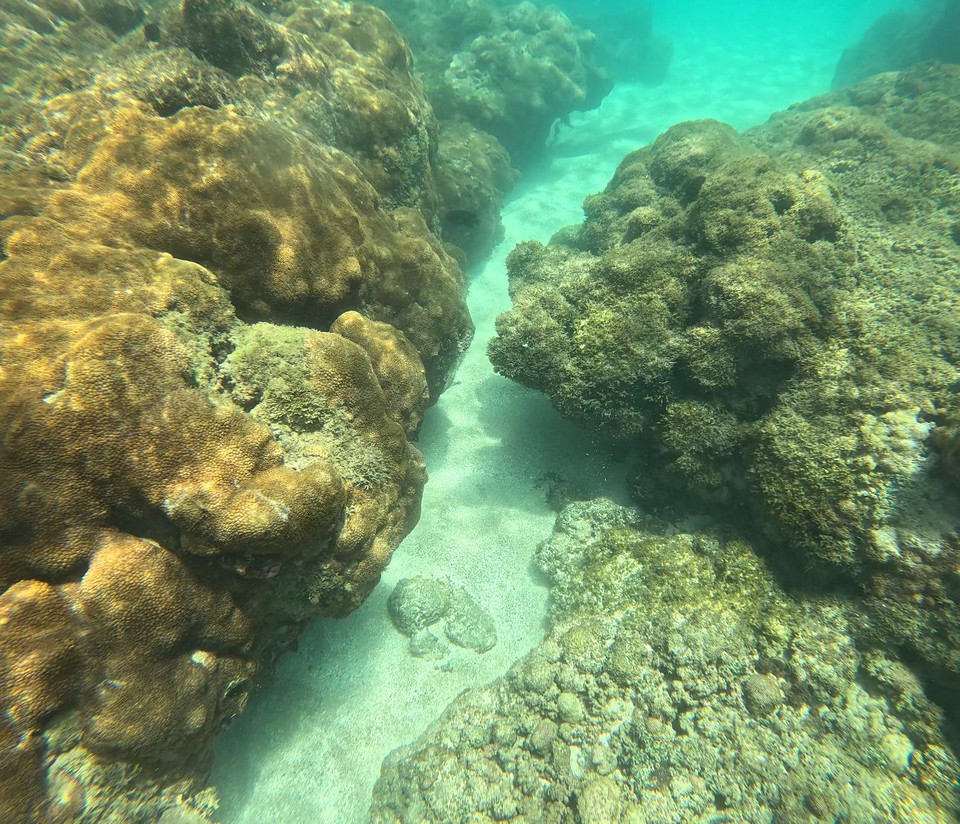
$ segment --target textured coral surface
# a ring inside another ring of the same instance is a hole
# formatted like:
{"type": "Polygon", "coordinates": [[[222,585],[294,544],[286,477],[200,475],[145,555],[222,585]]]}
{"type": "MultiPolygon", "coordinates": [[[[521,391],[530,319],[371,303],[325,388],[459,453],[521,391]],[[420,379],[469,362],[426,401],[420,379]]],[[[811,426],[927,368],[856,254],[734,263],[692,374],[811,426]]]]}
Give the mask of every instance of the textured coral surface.
{"type": "Polygon", "coordinates": [[[750,821],[885,821],[938,822],[955,820],[959,764],[945,737],[945,720],[909,668],[859,640],[853,628],[857,605],[832,597],[808,598],[786,594],[746,543],[728,535],[684,532],[603,500],[571,505],[560,514],[554,536],[539,548],[537,562],[551,580],[551,626],[548,638],[491,686],[466,692],[412,745],[395,750],[384,763],[371,810],[373,822],[514,821],[608,823],[750,821]]]}
{"type": "Polygon", "coordinates": [[[214,736],[243,706],[251,683],[314,614],[346,614],[368,595],[390,555],[417,520],[426,471],[412,443],[427,405],[445,388],[472,333],[459,267],[436,236],[435,126],[403,41],[381,11],[322,0],[268,11],[230,0],[186,0],[153,5],[54,2],[6,7],[0,184],[0,605],[0,819],[153,822],[162,814],[205,817],[216,804],[203,785],[214,736]]]}
{"type": "Polygon", "coordinates": [[[960,372],[960,300],[957,293],[960,148],[959,68],[920,67],[797,106],[743,136],[714,121],[675,125],[650,146],[627,156],[605,191],[586,200],[584,225],[560,231],[549,245],[523,243],[509,259],[514,309],[500,318],[490,354],[500,372],[547,393],[560,411],[611,438],[638,461],[633,492],[647,505],[664,508],[685,501],[747,524],[758,540],[804,575],[859,589],[870,604],[877,634],[916,654],[932,682],[956,686],[960,672],[960,580],[957,576],[957,500],[948,478],[956,456],[956,388],[960,372]]]}
{"type": "Polygon", "coordinates": [[[593,57],[594,34],[577,27],[555,6],[543,8],[528,2],[505,6],[485,0],[381,0],[377,4],[387,11],[411,42],[429,96],[440,118],[463,121],[492,135],[502,143],[519,164],[530,158],[544,143],[555,120],[598,105],[611,86],[606,74],[598,68],[593,57]]]}

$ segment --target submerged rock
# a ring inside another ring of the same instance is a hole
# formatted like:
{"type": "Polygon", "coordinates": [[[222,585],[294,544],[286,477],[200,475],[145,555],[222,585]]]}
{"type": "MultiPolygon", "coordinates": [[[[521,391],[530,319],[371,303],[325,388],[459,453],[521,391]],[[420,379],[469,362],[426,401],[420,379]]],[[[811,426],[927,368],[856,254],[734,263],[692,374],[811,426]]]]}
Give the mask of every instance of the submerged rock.
{"type": "Polygon", "coordinates": [[[422,630],[435,624],[450,611],[450,587],[446,583],[420,577],[399,580],[388,600],[388,611],[394,626],[402,633],[409,636],[414,636],[422,630]]]}
{"type": "Polygon", "coordinates": [[[502,236],[499,212],[518,175],[512,166],[527,166],[544,148],[556,123],[566,120],[571,112],[596,108],[612,86],[605,71],[596,64],[593,34],[573,24],[567,16],[553,6],[542,8],[530,2],[504,5],[490,0],[380,0],[374,4],[387,11],[410,42],[416,57],[416,68],[440,122],[437,168],[440,230],[444,240],[458,247],[469,265],[483,260],[502,236]]]}
{"type": "Polygon", "coordinates": [[[497,637],[495,624],[490,614],[462,588],[455,588],[451,595],[451,606],[445,627],[446,637],[455,645],[482,653],[488,652],[496,645],[497,637]]]}
{"type": "Polygon", "coordinates": [[[208,819],[217,802],[205,785],[214,737],[244,707],[251,685],[315,614],[344,615],[364,600],[398,544],[416,523],[426,471],[412,442],[426,408],[446,387],[472,334],[461,271],[436,235],[435,124],[401,37],[383,13],[366,6],[322,0],[268,7],[224,0],[154,3],[139,23],[135,4],[51,2],[5,5],[0,71],[5,78],[0,116],[0,424],[7,435],[0,450],[0,814],[3,821],[208,819]]]}
{"type": "Polygon", "coordinates": [[[377,0],[408,38],[418,60],[418,69],[439,118],[463,121],[496,137],[519,166],[532,158],[545,144],[553,123],[571,112],[596,108],[612,86],[605,72],[597,66],[593,55],[594,35],[572,24],[567,16],[554,6],[543,8],[529,2],[506,6],[483,0],[377,0]]]}
{"type": "Polygon", "coordinates": [[[960,63],[960,2],[956,0],[929,0],[913,10],[898,10],[886,13],[872,25],[859,42],[845,50],[837,66],[833,81],[834,89],[850,85],[882,72],[901,71],[922,62],[933,61],[960,63]]]}
{"type": "Polygon", "coordinates": [[[487,611],[463,588],[448,582],[418,577],[399,580],[388,600],[388,610],[391,620],[398,631],[410,637],[410,652],[417,657],[441,657],[449,651],[435,635],[427,630],[441,623],[447,639],[457,646],[483,653],[493,648],[497,641],[495,622],[487,611]]]}
{"type": "Polygon", "coordinates": [[[553,537],[539,549],[538,562],[551,580],[551,624],[548,638],[492,685],[463,693],[415,744],[396,750],[385,760],[370,809],[373,822],[428,822],[504,820],[616,822],[797,819],[946,821],[956,814],[958,765],[942,712],[927,697],[915,676],[881,649],[861,644],[854,631],[856,603],[837,597],[796,597],[785,593],[749,546],[734,537],[685,532],[602,500],[571,505],[561,513],[553,537]]]}
{"type": "Polygon", "coordinates": [[[450,649],[430,630],[424,629],[414,633],[410,638],[409,649],[411,655],[417,658],[442,659],[449,655],[450,649]]]}
{"type": "Polygon", "coordinates": [[[676,511],[686,504],[735,520],[770,545],[768,551],[805,578],[840,579],[862,592],[878,638],[914,651],[931,679],[960,683],[960,581],[954,576],[958,503],[954,491],[937,471],[937,447],[949,472],[960,346],[960,298],[955,287],[960,255],[952,230],[960,211],[956,182],[960,169],[960,67],[922,67],[798,105],[744,135],[713,121],[680,124],[624,159],[605,191],[586,199],[584,225],[561,230],[549,244],[521,243],[508,260],[514,309],[500,317],[489,355],[499,372],[547,393],[559,411],[614,440],[636,462],[632,491],[645,506],[676,511]]]}
{"type": "Polygon", "coordinates": [[[462,121],[441,121],[440,126],[436,177],[441,206],[440,220],[442,237],[462,250],[468,262],[472,263],[483,259],[502,238],[503,231],[500,216],[504,197],[512,190],[517,174],[506,151],[494,137],[462,121]]]}
{"type": "Polygon", "coordinates": [[[594,53],[596,61],[616,82],[637,81],[648,84],[657,84],[666,79],[673,51],[672,40],[654,30],[652,4],[638,1],[625,4],[585,5],[575,0],[563,0],[555,4],[574,21],[596,35],[594,53]]]}

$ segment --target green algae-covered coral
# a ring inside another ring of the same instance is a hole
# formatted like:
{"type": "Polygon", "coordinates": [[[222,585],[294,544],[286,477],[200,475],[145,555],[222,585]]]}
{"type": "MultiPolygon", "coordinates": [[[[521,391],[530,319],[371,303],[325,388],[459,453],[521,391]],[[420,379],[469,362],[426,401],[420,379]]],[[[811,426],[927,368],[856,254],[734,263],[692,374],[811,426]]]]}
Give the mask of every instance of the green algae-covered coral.
{"type": "Polygon", "coordinates": [[[514,309],[500,318],[490,357],[500,372],[547,393],[560,411],[615,440],[637,458],[634,491],[646,504],[722,506],[725,515],[740,518],[808,569],[858,582],[879,622],[900,627],[893,637],[926,660],[931,677],[955,679],[960,671],[960,645],[952,628],[960,594],[949,563],[955,555],[956,504],[937,471],[934,445],[951,454],[946,410],[954,401],[960,350],[960,304],[954,283],[960,258],[951,230],[960,212],[958,194],[957,69],[942,66],[891,76],[797,106],[743,136],[716,122],[683,123],[625,159],[605,191],[586,200],[584,225],[561,231],[549,245],[523,244],[509,258],[514,309]]]}
{"type": "Polygon", "coordinates": [[[949,725],[910,670],[880,649],[863,644],[854,630],[856,605],[839,598],[790,596],[781,588],[750,546],[735,537],[688,532],[647,519],[638,512],[601,500],[570,505],[559,516],[553,537],[538,548],[537,561],[551,581],[551,619],[548,637],[495,684],[465,693],[413,744],[395,751],[385,760],[371,808],[373,822],[507,820],[609,822],[880,820],[947,821],[956,817],[958,762],[946,736],[949,725]]]}
{"type": "Polygon", "coordinates": [[[5,79],[0,152],[0,485],[0,816],[4,821],[207,820],[217,800],[205,786],[214,736],[244,707],[251,684],[315,614],[345,615],[368,595],[397,545],[417,521],[426,471],[412,443],[427,407],[447,385],[472,332],[460,269],[436,235],[435,126],[400,36],[379,10],[331,2],[310,2],[269,13],[246,4],[212,1],[155,4],[141,21],[93,14],[105,4],[21,4],[4,9],[5,35],[21,41],[0,55],[5,79]],[[219,27],[233,33],[215,48],[208,36],[219,27]]]}

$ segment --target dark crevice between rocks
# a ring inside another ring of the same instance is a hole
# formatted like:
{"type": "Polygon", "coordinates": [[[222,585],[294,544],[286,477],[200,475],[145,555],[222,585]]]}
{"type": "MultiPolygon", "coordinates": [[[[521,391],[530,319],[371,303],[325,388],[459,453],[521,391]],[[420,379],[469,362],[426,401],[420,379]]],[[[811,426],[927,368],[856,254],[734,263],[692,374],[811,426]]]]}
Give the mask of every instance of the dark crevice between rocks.
{"type": "Polygon", "coordinates": [[[934,669],[916,653],[908,648],[900,648],[897,652],[901,661],[913,671],[922,685],[927,698],[935,705],[943,710],[947,724],[944,734],[955,750],[960,753],[960,686],[958,686],[956,674],[944,670],[938,671],[934,669]]]}

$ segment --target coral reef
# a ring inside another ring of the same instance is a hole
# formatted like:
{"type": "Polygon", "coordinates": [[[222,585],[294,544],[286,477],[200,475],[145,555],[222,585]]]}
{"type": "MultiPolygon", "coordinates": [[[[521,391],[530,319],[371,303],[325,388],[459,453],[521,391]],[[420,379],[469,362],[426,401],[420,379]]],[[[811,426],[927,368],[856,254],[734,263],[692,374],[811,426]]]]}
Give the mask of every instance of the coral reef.
{"type": "Polygon", "coordinates": [[[374,4],[386,11],[409,40],[416,57],[416,69],[440,121],[436,182],[440,205],[440,229],[443,239],[462,250],[465,264],[482,260],[499,240],[502,233],[499,216],[504,197],[511,191],[517,174],[512,165],[525,166],[543,148],[557,119],[566,119],[571,112],[597,107],[612,85],[592,56],[594,36],[576,26],[553,5],[543,9],[527,1],[514,6],[486,0],[380,0],[374,4]]]}
{"type": "MultiPolygon", "coordinates": [[[[49,26],[34,19],[38,7],[28,4],[0,14],[9,43],[0,58],[0,67],[18,93],[3,91],[5,108],[0,121],[15,132],[39,133],[37,118],[54,116],[30,101],[88,85],[107,96],[123,92],[166,118],[187,107],[231,108],[244,116],[261,119],[306,139],[347,152],[388,209],[406,205],[421,212],[430,229],[452,244],[462,239],[468,259],[479,260],[497,239],[500,204],[514,182],[508,161],[491,137],[465,135],[466,124],[451,127],[452,138],[438,146],[438,125],[419,80],[414,76],[412,56],[400,34],[382,11],[367,5],[318,0],[300,3],[249,4],[243,0],[199,0],[187,3],[164,0],[150,5],[139,26],[116,47],[117,38],[110,29],[96,25],[77,3],[68,21],[49,11],[49,26]],[[475,213],[471,225],[485,228],[463,234],[464,212],[475,213]],[[443,192],[437,192],[439,169],[443,168],[443,192]],[[105,51],[112,57],[106,62],[94,58],[105,51]],[[469,183],[479,175],[486,175],[480,184],[469,183]]],[[[39,154],[46,146],[32,145],[30,151],[39,154]]]]}
{"type": "Polygon", "coordinates": [[[575,0],[555,3],[576,24],[594,33],[596,37],[594,53],[596,61],[616,82],[637,81],[648,84],[658,84],[667,77],[674,46],[669,38],[654,31],[653,12],[650,3],[636,2],[621,4],[607,4],[597,7],[580,3],[575,0]]]}
{"type": "Polygon", "coordinates": [[[216,807],[216,795],[204,787],[214,735],[243,708],[251,685],[314,614],[345,615],[366,597],[395,548],[416,522],[426,472],[413,444],[427,405],[447,386],[472,333],[461,270],[432,231],[439,227],[435,177],[436,127],[400,35],[378,9],[326,0],[265,9],[232,0],[190,0],[155,3],[51,0],[5,6],[0,151],[0,423],[0,816],[5,821],[203,821],[216,807]]]}
{"type": "Polygon", "coordinates": [[[910,670],[883,650],[859,642],[847,602],[836,597],[804,598],[786,594],[747,544],[729,535],[687,532],[602,500],[573,504],[560,513],[553,537],[539,548],[537,562],[551,580],[551,624],[548,637],[495,684],[462,694],[415,744],[396,750],[385,760],[370,809],[374,823],[526,820],[586,823],[712,821],[948,821],[957,815],[960,766],[945,736],[949,725],[910,670]]]}
{"type": "Polygon", "coordinates": [[[5,78],[15,82],[10,106],[0,117],[16,131],[26,122],[31,133],[38,131],[31,101],[87,85],[106,95],[123,92],[144,103],[165,118],[186,107],[233,108],[242,115],[270,121],[311,140],[347,151],[389,208],[402,205],[418,208],[430,222],[437,207],[431,166],[436,137],[432,112],[413,73],[410,50],[383,12],[369,6],[321,0],[259,7],[239,0],[165,0],[151,5],[144,23],[118,46],[112,31],[94,23],[79,4],[51,2],[52,32],[8,11],[4,28],[13,42],[0,59],[5,78]],[[78,20],[53,18],[60,5],[70,6],[78,20]],[[106,50],[110,59],[99,59],[106,50]]]}
{"type": "Polygon", "coordinates": [[[522,165],[542,148],[554,122],[572,112],[596,107],[612,86],[592,57],[594,35],[573,25],[557,7],[541,8],[529,2],[504,6],[485,0],[382,0],[376,4],[385,9],[411,43],[429,97],[440,119],[462,120],[493,136],[506,148],[514,162],[522,165]]]}
{"type": "Polygon", "coordinates": [[[952,444],[946,409],[954,406],[960,353],[960,301],[954,284],[960,258],[954,234],[960,212],[956,181],[960,168],[960,67],[921,67],[799,105],[742,136],[715,121],[681,124],[625,158],[605,191],[586,200],[584,225],[563,230],[548,244],[519,245],[509,260],[514,309],[501,317],[489,352],[498,371],[547,393],[559,411],[611,438],[637,461],[633,492],[646,506],[706,507],[742,523],[771,554],[812,576],[856,584],[868,601],[877,633],[886,633],[924,662],[926,678],[956,685],[960,669],[960,580],[956,575],[957,500],[938,472],[935,446],[952,444]]]}
{"type": "Polygon", "coordinates": [[[857,43],[845,50],[835,70],[833,87],[838,88],[856,83],[878,73],[903,70],[923,61],[939,61],[960,64],[960,2],[956,0],[925,0],[918,9],[891,11],[878,19],[857,43]]]}

